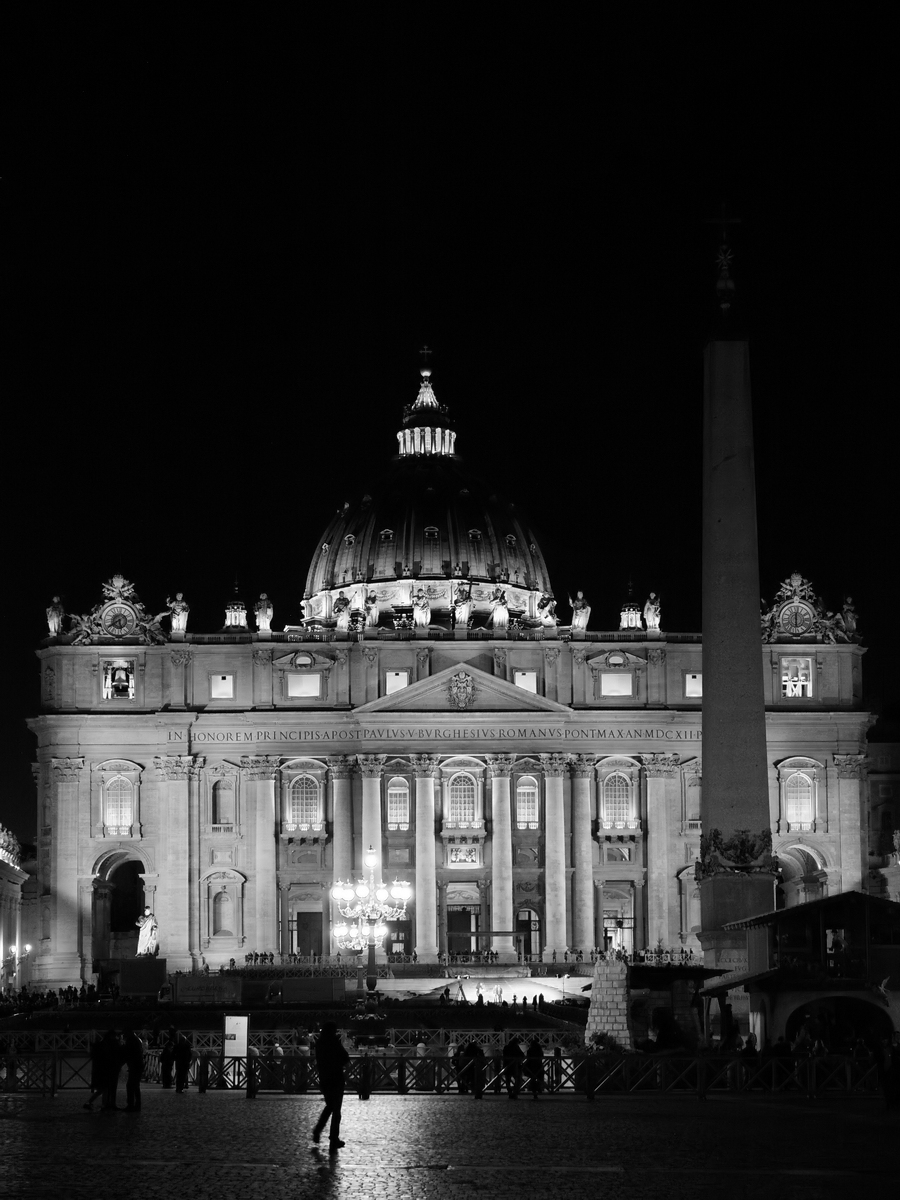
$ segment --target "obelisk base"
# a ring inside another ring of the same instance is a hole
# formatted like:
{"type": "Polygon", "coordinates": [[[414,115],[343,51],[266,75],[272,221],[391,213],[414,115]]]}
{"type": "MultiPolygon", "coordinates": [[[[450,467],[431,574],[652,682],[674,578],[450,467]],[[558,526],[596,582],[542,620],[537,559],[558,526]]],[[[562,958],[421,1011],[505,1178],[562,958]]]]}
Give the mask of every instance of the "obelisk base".
{"type": "Polygon", "coordinates": [[[698,934],[707,967],[730,971],[748,969],[747,934],[745,929],[727,931],[722,927],[731,922],[745,919],[749,916],[773,912],[775,905],[774,889],[776,877],[773,873],[764,871],[755,873],[724,872],[710,876],[699,881],[703,931],[698,934]]]}

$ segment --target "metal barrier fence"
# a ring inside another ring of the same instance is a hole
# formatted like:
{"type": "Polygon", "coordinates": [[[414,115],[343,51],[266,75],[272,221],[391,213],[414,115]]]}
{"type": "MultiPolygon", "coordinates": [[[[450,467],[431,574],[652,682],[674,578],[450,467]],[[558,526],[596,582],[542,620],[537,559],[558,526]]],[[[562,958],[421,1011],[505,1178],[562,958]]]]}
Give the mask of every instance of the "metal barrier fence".
{"type": "MultiPolygon", "coordinates": [[[[735,1058],[627,1056],[609,1063],[594,1055],[544,1057],[534,1076],[519,1062],[507,1067],[499,1055],[459,1061],[442,1056],[414,1057],[376,1054],[353,1056],[346,1070],[346,1089],[367,1097],[373,1093],[483,1094],[535,1090],[550,1094],[584,1095],[586,1099],[611,1098],[618,1094],[655,1093],[693,1095],[702,1100],[711,1095],[730,1093],[802,1094],[808,1098],[873,1094],[880,1086],[876,1065],[870,1061],[840,1056],[799,1060],[773,1059],[750,1061],[735,1058]]],[[[232,1058],[206,1053],[193,1059],[188,1079],[202,1094],[209,1090],[243,1090],[251,1099],[261,1092],[300,1094],[321,1091],[314,1058],[297,1055],[232,1058]]],[[[91,1065],[88,1054],[40,1052],[0,1056],[0,1092],[55,1094],[58,1090],[89,1089],[91,1065]]],[[[158,1055],[146,1055],[144,1082],[159,1082],[158,1055]]]]}

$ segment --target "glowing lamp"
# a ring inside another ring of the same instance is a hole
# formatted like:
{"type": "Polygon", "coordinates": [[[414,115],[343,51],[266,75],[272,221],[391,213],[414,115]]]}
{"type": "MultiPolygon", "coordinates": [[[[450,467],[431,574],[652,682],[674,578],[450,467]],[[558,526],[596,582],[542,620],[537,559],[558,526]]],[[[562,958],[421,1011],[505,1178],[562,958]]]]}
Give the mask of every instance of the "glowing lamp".
{"type": "Polygon", "coordinates": [[[361,881],[356,887],[355,892],[357,896],[361,899],[368,897],[370,889],[366,883],[361,881]]]}
{"type": "Polygon", "coordinates": [[[370,845],[364,855],[364,865],[369,871],[374,870],[377,862],[377,856],[375,852],[374,847],[370,845]]]}
{"type": "Polygon", "coordinates": [[[383,883],[376,888],[375,893],[376,899],[383,905],[388,898],[389,892],[383,883]]]}

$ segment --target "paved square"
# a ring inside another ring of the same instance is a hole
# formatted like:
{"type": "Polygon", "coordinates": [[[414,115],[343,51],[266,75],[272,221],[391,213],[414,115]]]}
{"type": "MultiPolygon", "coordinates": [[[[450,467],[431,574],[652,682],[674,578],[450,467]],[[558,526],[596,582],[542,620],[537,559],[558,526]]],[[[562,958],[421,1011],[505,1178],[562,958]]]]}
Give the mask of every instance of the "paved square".
{"type": "Polygon", "coordinates": [[[171,1200],[175,1196],[214,1200],[224,1197],[296,1200],[357,1196],[393,1200],[450,1200],[481,1195],[519,1200],[578,1200],[582,1198],[694,1200],[736,1200],[778,1192],[792,1200],[809,1200],[857,1194],[891,1195],[897,1183],[898,1115],[883,1113],[880,1099],[810,1102],[800,1098],[726,1097],[709,1100],[628,1096],[590,1102],[571,1097],[507,1100],[506,1096],[374,1096],[366,1103],[347,1093],[342,1134],[348,1145],[334,1158],[311,1144],[309,1134],[322,1102],[319,1096],[262,1095],[252,1102],[239,1092],[177,1093],[145,1085],[141,1114],[84,1112],[85,1091],[62,1092],[55,1098],[0,1096],[0,1195],[18,1200],[171,1200]]]}

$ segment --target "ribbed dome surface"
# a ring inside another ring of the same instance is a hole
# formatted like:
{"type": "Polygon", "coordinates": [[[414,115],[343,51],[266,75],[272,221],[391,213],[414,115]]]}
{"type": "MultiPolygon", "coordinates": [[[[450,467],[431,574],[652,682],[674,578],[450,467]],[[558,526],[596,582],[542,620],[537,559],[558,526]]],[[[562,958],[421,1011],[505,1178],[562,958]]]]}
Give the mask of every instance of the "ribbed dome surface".
{"type": "Polygon", "coordinates": [[[405,577],[428,579],[461,577],[480,582],[503,580],[531,591],[552,592],[546,566],[532,530],[520,509],[470,477],[458,456],[422,456],[397,456],[380,482],[357,502],[349,504],[334,517],[322,537],[308,574],[306,595],[361,582],[372,583],[405,577]]]}

